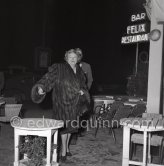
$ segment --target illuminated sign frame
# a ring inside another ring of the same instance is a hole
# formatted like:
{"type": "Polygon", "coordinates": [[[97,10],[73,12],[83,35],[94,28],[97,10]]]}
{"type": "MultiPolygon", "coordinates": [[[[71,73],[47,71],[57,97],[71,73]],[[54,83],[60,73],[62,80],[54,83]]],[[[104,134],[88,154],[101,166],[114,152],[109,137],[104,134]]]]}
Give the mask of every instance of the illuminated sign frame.
{"type": "MultiPolygon", "coordinates": [[[[149,37],[147,31],[147,27],[146,23],[142,23],[138,24],[135,24],[127,26],[127,30],[126,34],[128,35],[121,37],[121,44],[128,44],[133,43],[144,42],[149,41],[149,37]]],[[[139,13],[141,14],[132,15],[131,18],[131,22],[136,22],[140,21],[145,20],[146,16],[146,13],[139,13]]]]}

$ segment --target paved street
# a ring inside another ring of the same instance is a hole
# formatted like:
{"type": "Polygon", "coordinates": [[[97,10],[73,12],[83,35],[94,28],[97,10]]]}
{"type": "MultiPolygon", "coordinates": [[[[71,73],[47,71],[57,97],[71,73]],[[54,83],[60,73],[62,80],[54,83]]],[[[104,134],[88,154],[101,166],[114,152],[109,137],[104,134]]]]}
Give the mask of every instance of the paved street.
{"type": "MultiPolygon", "coordinates": [[[[68,157],[66,163],[60,163],[60,166],[121,166],[122,160],[122,143],[123,133],[122,128],[116,129],[115,130],[117,142],[116,141],[116,145],[113,140],[112,135],[110,135],[108,129],[106,128],[102,128],[98,130],[97,137],[95,138],[94,134],[95,130],[93,127],[92,129],[86,132],[84,137],[78,137],[78,139],[76,145],[71,145],[70,148],[71,152],[73,155],[72,157],[68,157]]],[[[13,166],[14,154],[14,133],[13,128],[9,125],[11,124],[2,124],[1,130],[0,133],[0,166],[13,166]]],[[[25,117],[33,117],[40,118],[44,116],[46,118],[51,118],[52,113],[51,110],[45,107],[30,103],[25,103],[22,111],[22,116],[25,117]]],[[[139,160],[142,154],[141,147],[139,147],[137,153],[137,155],[134,159],[139,160]]]]}

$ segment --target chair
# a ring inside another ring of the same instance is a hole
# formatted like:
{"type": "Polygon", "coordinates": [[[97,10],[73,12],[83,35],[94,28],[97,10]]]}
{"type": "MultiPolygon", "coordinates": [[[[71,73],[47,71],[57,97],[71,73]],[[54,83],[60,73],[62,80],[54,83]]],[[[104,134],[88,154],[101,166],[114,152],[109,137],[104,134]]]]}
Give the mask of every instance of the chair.
{"type": "Polygon", "coordinates": [[[110,105],[110,109],[111,111],[116,110],[120,107],[124,106],[124,103],[121,101],[115,101],[110,105]]]}
{"type": "MultiPolygon", "coordinates": [[[[118,109],[120,107],[124,105],[123,102],[119,101],[115,101],[111,104],[108,104],[106,108],[105,109],[105,104],[103,103],[100,104],[102,105],[98,105],[95,107],[94,114],[95,112],[94,117],[95,115],[94,119],[94,123],[97,119],[98,121],[98,119],[102,114],[100,111],[102,111],[104,113],[106,112],[110,114],[107,114],[111,116],[109,117],[113,117],[115,113],[118,109]]],[[[107,116],[104,114],[103,115],[103,116],[107,116]]],[[[97,134],[97,133],[98,132],[94,133],[97,134]]]]}
{"type": "Polygon", "coordinates": [[[136,105],[135,105],[133,109],[131,115],[130,113],[129,117],[137,117],[142,116],[142,114],[146,112],[146,104],[138,104],[136,105]]]}
{"type": "MultiPolygon", "coordinates": [[[[150,144],[150,146],[159,147],[159,156],[160,160],[159,162],[161,165],[163,161],[164,149],[164,137],[162,136],[161,136],[154,134],[151,136],[149,132],[150,144]]],[[[136,155],[136,145],[139,144],[143,144],[143,134],[139,133],[132,133],[131,137],[130,148],[130,159],[132,159],[133,155],[136,155]]],[[[162,115],[161,114],[149,113],[143,113],[142,116],[144,118],[155,118],[162,119],[162,115]]]]}
{"type": "Polygon", "coordinates": [[[90,122],[90,124],[94,125],[95,123],[97,114],[99,113],[101,108],[104,106],[104,102],[103,101],[99,101],[101,102],[98,102],[94,105],[93,112],[90,119],[91,119],[90,122]]]}
{"type": "Polygon", "coordinates": [[[126,106],[122,104],[122,102],[117,102],[113,105],[112,103],[111,107],[112,108],[108,110],[110,111],[104,111],[104,113],[99,113],[97,117],[97,127],[95,133],[95,137],[96,137],[98,130],[103,123],[103,127],[105,127],[109,128],[109,131],[111,131],[114,141],[116,144],[116,139],[115,135],[114,128],[118,128],[120,125],[120,119],[125,118],[127,118],[131,112],[132,111],[132,107],[130,106],[126,106]],[[117,108],[116,106],[117,104],[117,108]]]}
{"type": "Polygon", "coordinates": [[[5,101],[6,104],[17,104],[17,101],[15,97],[5,97],[4,96],[3,101],[5,101]]]}
{"type": "Polygon", "coordinates": [[[18,116],[20,112],[22,105],[23,104],[5,104],[5,115],[4,116],[0,116],[0,122],[10,122],[10,121],[14,116],[18,116]]]}
{"type": "Polygon", "coordinates": [[[124,103],[120,101],[115,101],[112,103],[107,105],[106,109],[105,106],[104,102],[102,102],[96,105],[94,109],[94,119],[93,117],[94,121],[95,122],[97,117],[99,117],[100,110],[110,109],[110,113],[111,111],[113,115],[119,107],[124,105],[124,103]]]}
{"type": "Polygon", "coordinates": [[[112,127],[118,128],[120,125],[120,119],[124,118],[128,118],[132,111],[132,106],[128,105],[122,105],[124,106],[120,106],[116,112],[112,120],[112,127]]]}
{"type": "Polygon", "coordinates": [[[103,102],[101,105],[97,105],[95,108],[95,116],[96,118],[95,119],[99,117],[100,116],[100,112],[101,110],[104,111],[106,110],[111,113],[109,114],[110,116],[110,118],[111,116],[112,118],[118,109],[119,108],[123,106],[125,104],[123,102],[119,101],[115,101],[112,103],[107,105],[106,109],[105,106],[105,105],[103,102]]]}
{"type": "Polygon", "coordinates": [[[5,123],[9,122],[11,121],[13,117],[15,117],[19,116],[20,111],[22,106],[22,104],[3,104],[5,105],[1,105],[0,108],[0,110],[4,113],[0,115],[0,129],[1,131],[2,123],[5,128],[5,123]]]}

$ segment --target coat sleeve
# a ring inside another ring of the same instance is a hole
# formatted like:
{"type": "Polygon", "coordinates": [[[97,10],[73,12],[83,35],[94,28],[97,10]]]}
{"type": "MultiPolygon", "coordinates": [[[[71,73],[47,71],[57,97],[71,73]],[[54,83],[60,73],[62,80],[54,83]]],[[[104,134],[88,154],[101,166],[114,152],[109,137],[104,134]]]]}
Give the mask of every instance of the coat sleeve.
{"type": "Polygon", "coordinates": [[[44,99],[46,95],[46,92],[52,91],[50,90],[54,87],[55,81],[57,78],[57,73],[58,75],[57,68],[57,64],[55,64],[50,67],[49,68],[47,73],[32,87],[31,94],[31,98],[34,103],[41,103],[44,99]],[[41,87],[45,93],[44,95],[39,95],[38,92],[38,87],[41,87]]]}
{"type": "Polygon", "coordinates": [[[87,78],[87,83],[88,89],[90,89],[93,81],[92,70],[90,65],[88,63],[88,67],[87,78]]]}
{"type": "Polygon", "coordinates": [[[90,104],[90,99],[91,101],[90,96],[90,95],[88,91],[88,89],[86,83],[85,75],[83,71],[81,69],[82,73],[81,71],[82,78],[80,82],[81,84],[81,88],[80,86],[81,89],[84,93],[86,99],[90,104]]]}

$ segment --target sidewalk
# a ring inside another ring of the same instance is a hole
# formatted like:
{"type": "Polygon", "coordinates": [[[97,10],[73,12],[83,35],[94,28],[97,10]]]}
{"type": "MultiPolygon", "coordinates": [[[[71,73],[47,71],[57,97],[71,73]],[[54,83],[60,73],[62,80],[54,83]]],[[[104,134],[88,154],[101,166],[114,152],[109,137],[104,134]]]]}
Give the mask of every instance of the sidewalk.
{"type": "MultiPolygon", "coordinates": [[[[109,134],[109,130],[107,128],[103,128],[99,129],[96,138],[95,138],[94,134],[95,130],[94,128],[86,132],[84,137],[79,137],[76,145],[71,145],[70,148],[71,152],[74,156],[66,158],[68,159],[66,163],[61,163],[60,166],[121,166],[122,164],[122,143],[123,133],[122,128],[116,129],[115,128],[116,137],[117,141],[115,145],[112,135],[109,134]]],[[[11,124],[6,124],[1,127],[0,136],[0,166],[13,166],[14,154],[14,133],[13,128],[9,125],[11,124]]],[[[26,103],[24,106],[25,109],[23,113],[23,117],[27,117],[40,118],[44,116],[46,118],[51,118],[52,113],[50,109],[44,109],[39,106],[40,105],[26,103]]],[[[142,154],[142,152],[139,153],[142,154]]]]}
{"type": "MultiPolygon", "coordinates": [[[[70,148],[71,152],[73,156],[68,158],[67,162],[63,164],[63,163],[59,165],[64,166],[121,166],[122,152],[122,129],[116,129],[116,138],[118,139],[116,144],[114,144],[112,136],[108,134],[108,130],[106,129],[100,129],[98,132],[96,139],[94,136],[94,130],[93,130],[86,132],[85,136],[83,137],[79,137],[76,145],[71,145],[70,148]]],[[[11,166],[13,165],[14,155],[14,137],[13,128],[8,124],[9,125],[2,126],[1,130],[0,143],[0,166],[11,166]]]]}

